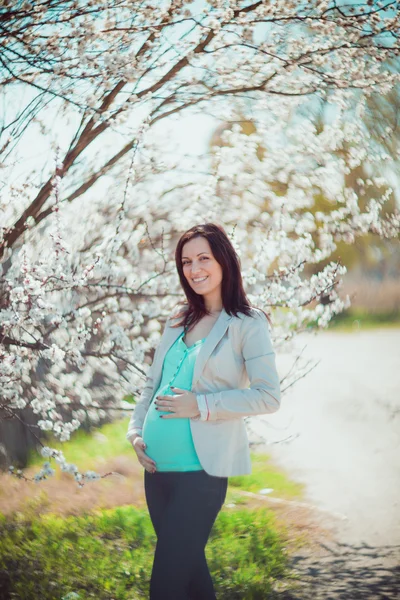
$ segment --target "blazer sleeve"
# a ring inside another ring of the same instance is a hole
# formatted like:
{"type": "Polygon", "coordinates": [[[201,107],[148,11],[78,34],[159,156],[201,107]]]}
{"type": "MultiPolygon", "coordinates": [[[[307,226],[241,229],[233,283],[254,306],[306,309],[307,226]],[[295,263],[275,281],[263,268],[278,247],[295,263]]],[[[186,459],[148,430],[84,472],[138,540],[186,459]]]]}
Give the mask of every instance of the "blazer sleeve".
{"type": "Polygon", "coordinates": [[[213,393],[196,394],[200,415],[199,420],[207,420],[228,419],[275,412],[279,409],[281,397],[280,390],[280,382],[275,363],[275,353],[272,346],[267,317],[261,312],[257,312],[255,317],[249,316],[242,320],[241,328],[242,352],[250,384],[248,389],[229,389],[213,393]]]}
{"type": "Polygon", "coordinates": [[[145,417],[149,407],[152,398],[154,385],[154,380],[153,376],[154,370],[162,340],[165,335],[170,320],[168,317],[161,337],[154,354],[152,363],[147,373],[145,384],[138,401],[137,401],[129,423],[126,438],[130,441],[134,434],[142,435],[142,429],[145,417]]]}

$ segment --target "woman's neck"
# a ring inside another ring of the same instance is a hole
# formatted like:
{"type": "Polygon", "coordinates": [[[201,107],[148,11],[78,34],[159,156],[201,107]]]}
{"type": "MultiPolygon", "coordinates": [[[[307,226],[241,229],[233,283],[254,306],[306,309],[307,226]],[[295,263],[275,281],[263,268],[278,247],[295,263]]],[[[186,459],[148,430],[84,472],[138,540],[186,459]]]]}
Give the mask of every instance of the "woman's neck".
{"type": "Polygon", "coordinates": [[[210,307],[212,308],[206,307],[207,311],[209,312],[211,316],[217,316],[222,312],[223,308],[224,307],[210,307]]]}
{"type": "Polygon", "coordinates": [[[204,305],[207,311],[214,315],[220,314],[223,309],[223,303],[221,294],[219,289],[214,289],[210,294],[203,295],[204,305]]]}

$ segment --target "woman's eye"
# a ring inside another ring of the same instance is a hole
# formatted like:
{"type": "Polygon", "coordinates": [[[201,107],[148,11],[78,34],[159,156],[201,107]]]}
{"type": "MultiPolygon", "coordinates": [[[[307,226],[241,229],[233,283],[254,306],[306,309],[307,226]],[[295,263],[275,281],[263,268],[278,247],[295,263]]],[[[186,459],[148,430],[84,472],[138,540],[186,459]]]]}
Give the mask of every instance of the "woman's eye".
{"type": "MultiPolygon", "coordinates": [[[[183,264],[181,265],[186,266],[188,264],[190,264],[190,261],[186,261],[181,263],[183,264]]],[[[210,258],[208,257],[204,256],[199,259],[201,260],[207,260],[210,258]]]]}

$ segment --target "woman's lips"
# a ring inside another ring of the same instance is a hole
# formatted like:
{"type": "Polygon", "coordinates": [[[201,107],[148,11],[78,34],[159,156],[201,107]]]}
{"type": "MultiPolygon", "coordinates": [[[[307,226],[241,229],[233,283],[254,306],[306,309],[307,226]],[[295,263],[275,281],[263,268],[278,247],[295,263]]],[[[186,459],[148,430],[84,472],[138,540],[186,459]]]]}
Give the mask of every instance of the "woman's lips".
{"type": "Polygon", "coordinates": [[[204,280],[200,281],[194,281],[192,278],[192,283],[195,285],[199,285],[203,283],[208,280],[208,275],[204,280]]]}

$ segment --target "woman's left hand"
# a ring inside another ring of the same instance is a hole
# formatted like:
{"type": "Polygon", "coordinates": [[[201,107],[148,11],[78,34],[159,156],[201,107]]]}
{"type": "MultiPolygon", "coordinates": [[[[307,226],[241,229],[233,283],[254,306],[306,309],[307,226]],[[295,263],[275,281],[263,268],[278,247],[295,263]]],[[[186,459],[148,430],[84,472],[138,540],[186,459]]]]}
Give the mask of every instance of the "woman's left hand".
{"type": "Polygon", "coordinates": [[[179,388],[171,387],[171,388],[177,395],[172,396],[170,395],[160,395],[156,397],[155,402],[158,409],[170,413],[165,415],[160,415],[160,417],[165,419],[178,418],[192,418],[200,416],[200,414],[195,394],[193,392],[179,388]]]}

